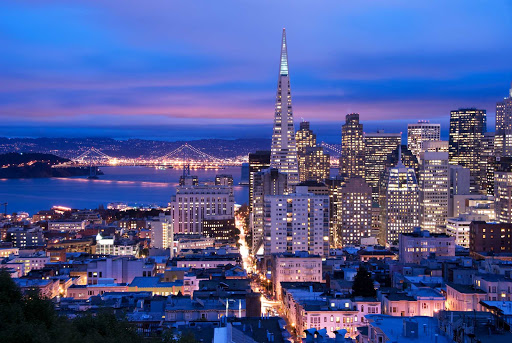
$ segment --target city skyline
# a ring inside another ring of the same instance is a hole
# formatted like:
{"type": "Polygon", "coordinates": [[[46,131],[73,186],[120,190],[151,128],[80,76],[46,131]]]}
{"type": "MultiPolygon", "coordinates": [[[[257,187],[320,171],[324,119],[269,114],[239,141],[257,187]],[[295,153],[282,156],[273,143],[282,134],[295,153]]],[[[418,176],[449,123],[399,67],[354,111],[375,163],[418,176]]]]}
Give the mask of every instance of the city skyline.
{"type": "Polygon", "coordinates": [[[424,118],[442,124],[441,136],[446,139],[450,110],[471,107],[486,109],[488,114],[488,131],[494,131],[495,104],[508,94],[512,74],[508,64],[506,38],[512,27],[510,2],[496,2],[492,9],[475,2],[451,2],[438,9],[423,2],[411,4],[398,1],[387,4],[340,4],[330,1],[316,8],[300,3],[276,5],[272,12],[266,4],[233,4],[227,12],[208,6],[195,7],[189,4],[161,4],[142,8],[131,2],[121,9],[112,4],[93,4],[77,2],[72,5],[55,2],[35,7],[19,4],[2,4],[5,53],[0,58],[4,67],[0,73],[4,86],[0,91],[2,125],[0,136],[59,136],[63,137],[103,136],[118,138],[197,139],[205,137],[270,137],[276,66],[274,41],[284,25],[289,35],[296,124],[302,118],[311,122],[320,139],[334,142],[346,113],[359,112],[367,133],[382,127],[389,132],[404,131],[407,124],[424,118]],[[291,15],[283,18],[272,13],[285,10],[291,15]],[[487,25],[472,25],[479,18],[487,25]],[[298,19],[307,14],[311,20],[298,19]]]}

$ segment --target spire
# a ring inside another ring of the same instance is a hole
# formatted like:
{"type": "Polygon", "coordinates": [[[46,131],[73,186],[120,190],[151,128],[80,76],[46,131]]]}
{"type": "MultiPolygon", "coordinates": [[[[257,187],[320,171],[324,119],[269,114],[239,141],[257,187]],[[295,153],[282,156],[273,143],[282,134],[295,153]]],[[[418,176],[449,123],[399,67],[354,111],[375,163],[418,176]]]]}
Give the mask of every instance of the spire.
{"type": "Polygon", "coordinates": [[[288,64],[287,51],[286,36],[286,32],[284,27],[283,29],[282,37],[281,52],[280,75],[284,76],[288,76],[288,64]]]}
{"type": "Polygon", "coordinates": [[[399,144],[398,153],[398,161],[397,166],[401,166],[402,164],[402,160],[401,147],[401,143],[399,144]]]}
{"type": "Polygon", "coordinates": [[[511,99],[512,97],[512,81],[511,83],[509,93],[511,99]]]}

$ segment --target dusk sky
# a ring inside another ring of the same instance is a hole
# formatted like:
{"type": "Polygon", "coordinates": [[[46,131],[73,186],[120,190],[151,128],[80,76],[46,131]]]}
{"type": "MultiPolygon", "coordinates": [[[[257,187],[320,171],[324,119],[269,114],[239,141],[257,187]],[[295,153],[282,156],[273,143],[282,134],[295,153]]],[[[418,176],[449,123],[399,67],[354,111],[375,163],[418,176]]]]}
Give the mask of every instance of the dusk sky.
{"type": "Polygon", "coordinates": [[[95,1],[3,1],[0,5],[0,136],[19,137],[58,136],[66,137],[99,136],[118,138],[180,139],[261,137],[270,139],[279,64],[281,29],[286,26],[294,115],[297,124],[304,117],[320,138],[332,142],[339,140],[341,126],[347,113],[359,112],[367,133],[381,127],[389,131],[405,131],[407,123],[423,119],[441,123],[445,138],[450,110],[462,107],[475,107],[488,110],[488,131],[494,131],[495,103],[508,95],[512,74],[512,1],[375,1],[269,1],[135,1],[123,0],[95,1]]]}

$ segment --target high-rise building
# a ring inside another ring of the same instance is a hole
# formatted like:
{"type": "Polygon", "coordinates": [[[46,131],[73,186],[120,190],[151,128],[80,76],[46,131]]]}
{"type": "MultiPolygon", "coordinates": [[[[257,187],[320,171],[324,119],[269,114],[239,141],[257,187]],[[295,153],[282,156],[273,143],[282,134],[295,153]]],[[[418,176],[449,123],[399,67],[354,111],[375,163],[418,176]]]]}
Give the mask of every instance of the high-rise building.
{"type": "Polygon", "coordinates": [[[365,153],[364,149],[363,126],[359,121],[359,113],[346,114],[346,123],[342,127],[342,154],[340,158],[340,162],[339,171],[342,176],[351,177],[358,176],[364,178],[364,159],[365,153]]]}
{"type": "Polygon", "coordinates": [[[500,159],[499,158],[508,156],[512,156],[512,82],[511,87],[509,91],[509,96],[502,101],[498,102],[496,108],[496,122],[495,131],[496,135],[495,140],[495,150],[496,158],[500,159]]]}
{"type": "Polygon", "coordinates": [[[313,180],[318,182],[322,182],[330,177],[330,155],[324,153],[323,147],[307,147],[305,154],[305,170],[304,174],[305,180],[313,180]]]}
{"type": "Polygon", "coordinates": [[[325,180],[325,184],[327,185],[328,189],[330,210],[329,227],[329,243],[331,247],[340,247],[340,240],[338,236],[338,209],[339,191],[341,186],[345,184],[345,178],[339,176],[339,175],[334,178],[329,179],[325,180]]]}
{"type": "Polygon", "coordinates": [[[407,144],[408,148],[417,158],[419,161],[421,158],[421,154],[425,149],[424,143],[428,141],[440,141],[440,124],[432,124],[427,121],[423,121],[419,120],[417,124],[408,124],[407,144]]]}
{"type": "Polygon", "coordinates": [[[382,130],[380,130],[375,133],[364,133],[365,157],[365,181],[372,187],[373,199],[374,202],[378,202],[379,186],[386,168],[386,162],[391,154],[398,149],[398,147],[401,143],[401,133],[386,133],[382,130]]]}
{"type": "Polygon", "coordinates": [[[420,190],[420,222],[422,230],[427,230],[432,233],[443,233],[447,218],[450,195],[449,173],[448,152],[423,152],[421,155],[422,164],[421,164],[419,188],[420,190]]]}
{"type": "Polygon", "coordinates": [[[451,111],[449,141],[449,156],[451,164],[457,164],[470,169],[471,177],[471,192],[482,192],[480,176],[481,173],[480,168],[481,142],[486,131],[486,110],[470,109],[462,109],[451,111]]]}
{"type": "Polygon", "coordinates": [[[486,132],[482,140],[480,164],[481,175],[480,178],[482,186],[482,194],[493,195],[494,193],[494,172],[496,160],[494,143],[495,141],[495,133],[491,132],[486,132]]]}
{"type": "Polygon", "coordinates": [[[312,180],[322,182],[330,176],[330,156],[324,153],[323,147],[317,147],[316,136],[310,128],[309,122],[304,121],[300,123],[300,128],[296,133],[296,139],[299,168],[299,176],[301,182],[312,180]]]}
{"type": "Polygon", "coordinates": [[[277,169],[281,172],[287,174],[289,186],[299,183],[299,174],[297,156],[297,150],[295,138],[295,133],[292,106],[290,82],[289,75],[287,50],[286,33],[283,28],[281,47],[281,53],[280,66],[276,98],[274,124],[273,131],[271,153],[271,167],[277,169]]]}
{"type": "Polygon", "coordinates": [[[263,246],[264,222],[264,201],[266,196],[273,195],[280,195],[284,194],[288,187],[288,179],[286,174],[280,172],[274,168],[270,168],[260,171],[254,175],[254,193],[251,218],[251,245],[253,254],[255,255],[260,252],[260,251],[263,246]]]}
{"type": "Polygon", "coordinates": [[[298,163],[299,169],[299,177],[301,182],[306,181],[306,171],[307,169],[305,164],[306,154],[306,148],[316,147],[316,136],[310,128],[310,123],[306,121],[302,121],[300,124],[300,129],[296,132],[295,136],[297,148],[298,163]]]}
{"type": "Polygon", "coordinates": [[[254,188],[254,178],[255,174],[261,171],[270,167],[270,161],[271,151],[257,151],[254,153],[250,153],[249,156],[249,209],[252,213],[253,200],[254,188]]]}
{"type": "Polygon", "coordinates": [[[173,230],[174,234],[201,234],[202,222],[205,219],[230,219],[234,217],[234,199],[230,187],[222,186],[213,186],[200,185],[196,186],[180,186],[176,188],[176,195],[171,198],[171,215],[173,219],[173,230]]]}
{"type": "MultiPolygon", "coordinates": [[[[381,218],[383,226],[381,233],[381,242],[393,245],[396,245],[400,234],[412,232],[415,227],[419,226],[419,190],[415,170],[405,166],[399,158],[396,166],[388,170],[385,182],[385,195],[382,210],[382,214],[381,218]]],[[[401,156],[400,150],[397,156],[401,156]]]]}
{"type": "Polygon", "coordinates": [[[264,253],[267,256],[277,253],[283,253],[287,252],[292,253],[303,251],[324,257],[328,256],[329,250],[329,195],[318,195],[308,192],[308,186],[297,186],[294,193],[283,195],[276,195],[266,196],[264,200],[265,204],[264,253]]]}
{"type": "Polygon", "coordinates": [[[496,170],[494,175],[495,199],[495,209],[497,221],[503,223],[512,223],[512,157],[501,157],[499,162],[496,166],[496,170]]]}
{"type": "Polygon", "coordinates": [[[338,232],[337,236],[339,240],[335,246],[361,245],[361,238],[370,237],[372,232],[372,188],[367,184],[363,178],[359,177],[353,177],[347,180],[346,184],[338,189],[338,204],[337,208],[338,212],[338,232]]]}

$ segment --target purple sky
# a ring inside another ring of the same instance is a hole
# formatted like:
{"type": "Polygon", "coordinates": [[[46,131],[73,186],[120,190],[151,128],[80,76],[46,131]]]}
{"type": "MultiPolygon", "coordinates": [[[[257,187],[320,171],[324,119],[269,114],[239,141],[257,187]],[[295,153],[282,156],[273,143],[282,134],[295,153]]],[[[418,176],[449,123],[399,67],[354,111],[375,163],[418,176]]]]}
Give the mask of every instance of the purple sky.
{"type": "Polygon", "coordinates": [[[495,102],[507,95],[512,79],[512,2],[508,0],[478,1],[287,1],[132,1],[128,0],[88,1],[60,1],[1,2],[0,7],[0,136],[100,136],[169,139],[270,137],[279,63],[281,29],[286,26],[294,108],[297,123],[301,117],[312,122],[312,127],[323,140],[336,142],[346,112],[360,112],[366,131],[382,128],[405,132],[406,123],[424,119],[442,123],[446,133],[450,110],[462,107],[476,107],[486,109],[489,115],[489,130],[494,131],[495,102]]]}

